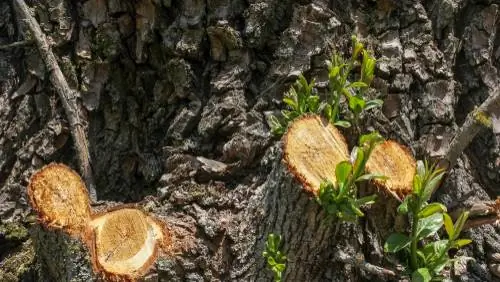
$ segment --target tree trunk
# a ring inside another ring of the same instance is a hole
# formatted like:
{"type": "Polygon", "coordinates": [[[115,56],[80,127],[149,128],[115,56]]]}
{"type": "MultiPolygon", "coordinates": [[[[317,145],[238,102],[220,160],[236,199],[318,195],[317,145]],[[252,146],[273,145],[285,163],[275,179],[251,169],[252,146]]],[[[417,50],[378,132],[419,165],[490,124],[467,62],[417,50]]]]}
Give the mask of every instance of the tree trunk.
{"type": "MultiPolygon", "coordinates": [[[[357,225],[327,220],[318,205],[293,178],[282,162],[282,143],[270,134],[266,118],[284,107],[279,101],[299,72],[316,79],[320,92],[324,91],[327,81],[325,61],[334,50],[348,56],[351,34],[357,34],[378,58],[374,87],[385,101],[383,109],[363,117],[364,128],[376,128],[385,137],[409,146],[417,158],[441,156],[468,113],[486,99],[490,89],[499,84],[500,46],[498,20],[500,11],[497,1],[423,1],[231,0],[208,1],[146,0],[27,1],[47,38],[70,88],[79,92],[78,105],[88,123],[83,125],[87,133],[98,204],[141,202],[142,207],[180,230],[177,239],[192,242],[173,256],[160,258],[150,279],[162,281],[270,281],[272,276],[262,255],[267,235],[272,232],[283,236],[283,251],[289,257],[283,281],[347,281],[386,280],[390,277],[376,276],[352,261],[392,268],[383,250],[383,242],[392,231],[404,228],[396,216],[397,201],[382,194],[357,225]]],[[[51,84],[41,56],[10,1],[1,1],[0,8],[0,242],[0,258],[6,261],[0,267],[0,281],[87,281],[93,275],[83,247],[62,233],[34,227],[26,195],[27,181],[34,171],[51,162],[59,162],[78,169],[73,137],[60,100],[51,84]],[[6,266],[29,254],[36,261],[14,270],[6,266]],[[26,243],[34,241],[35,252],[26,252],[26,243]],[[27,228],[33,228],[29,239],[27,228]]],[[[500,149],[497,136],[485,130],[474,139],[435,196],[450,209],[457,209],[475,200],[489,200],[499,193],[500,149]]],[[[487,225],[469,230],[464,235],[475,242],[463,252],[477,260],[468,263],[467,270],[454,277],[457,281],[495,281],[492,254],[500,252],[499,230],[487,225]]]]}

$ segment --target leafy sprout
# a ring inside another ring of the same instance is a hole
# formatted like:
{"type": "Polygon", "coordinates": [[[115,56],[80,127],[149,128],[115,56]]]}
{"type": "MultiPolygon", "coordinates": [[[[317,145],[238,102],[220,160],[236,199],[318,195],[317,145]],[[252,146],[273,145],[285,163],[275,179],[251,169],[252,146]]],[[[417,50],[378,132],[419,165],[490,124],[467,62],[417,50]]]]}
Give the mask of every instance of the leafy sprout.
{"type": "Polygon", "coordinates": [[[279,135],[283,135],[288,125],[288,124],[296,118],[306,113],[319,113],[320,109],[320,100],[318,95],[316,95],[316,90],[314,87],[315,81],[308,82],[304,76],[300,74],[298,79],[286,94],[282,101],[288,106],[289,110],[282,110],[283,121],[274,116],[271,116],[271,127],[274,134],[279,135]]]}
{"type": "Polygon", "coordinates": [[[327,61],[329,81],[330,96],[328,102],[325,106],[325,114],[329,121],[338,126],[346,127],[350,127],[353,123],[357,125],[362,112],[382,105],[383,101],[379,99],[367,100],[365,95],[374,77],[374,71],[376,63],[376,59],[366,50],[361,42],[359,42],[355,36],[352,37],[353,47],[353,52],[351,57],[347,61],[334,52],[330,61],[327,61]],[[343,95],[348,103],[348,107],[351,117],[347,120],[341,119],[340,104],[343,95]],[[358,56],[362,56],[359,78],[357,81],[349,81],[351,72],[358,63],[358,56]]]}
{"type": "Polygon", "coordinates": [[[443,177],[444,171],[434,166],[429,166],[427,162],[418,161],[417,166],[417,172],[414,178],[412,195],[407,196],[398,208],[398,214],[408,214],[412,220],[411,233],[408,235],[400,233],[391,234],[384,245],[384,250],[389,253],[393,253],[402,252],[409,263],[408,269],[413,281],[430,281],[435,278],[437,278],[445,267],[453,261],[448,254],[449,249],[458,249],[472,242],[467,239],[458,239],[468,217],[468,212],[462,213],[454,224],[447,212],[446,207],[439,203],[428,203],[432,193],[443,177]],[[434,240],[438,232],[444,226],[446,233],[448,239],[434,240]]]}
{"type": "Polygon", "coordinates": [[[327,180],[321,184],[316,200],[323,208],[330,217],[336,217],[345,221],[356,221],[358,217],[363,217],[364,213],[360,210],[361,206],[375,203],[376,195],[367,196],[357,199],[357,182],[366,181],[376,178],[383,178],[383,176],[374,174],[365,174],[365,167],[369,157],[375,146],[384,140],[377,131],[372,133],[361,136],[359,140],[359,146],[352,150],[350,161],[345,161],[338,163],[335,170],[336,180],[335,184],[327,180]]]}
{"type": "Polygon", "coordinates": [[[286,263],[287,257],[279,250],[281,242],[281,236],[270,233],[268,236],[265,246],[265,250],[263,253],[263,257],[267,259],[267,265],[270,270],[274,273],[274,282],[280,282],[282,278],[282,274],[286,267],[286,263]]]}
{"type": "Polygon", "coordinates": [[[329,94],[327,99],[323,101],[319,97],[315,88],[315,82],[313,78],[309,83],[301,73],[296,81],[285,95],[283,101],[286,105],[288,109],[281,111],[281,117],[270,116],[270,125],[273,133],[277,135],[282,135],[287,130],[288,124],[296,118],[307,113],[323,113],[332,124],[343,127],[349,127],[353,124],[358,125],[361,116],[363,112],[381,106],[383,101],[379,99],[367,100],[366,93],[373,80],[376,60],[373,56],[354,35],[352,39],[353,48],[351,58],[345,59],[336,53],[332,55],[331,59],[326,61],[328,69],[329,87],[329,94]],[[348,112],[342,112],[341,103],[343,96],[348,105],[347,106],[348,112]],[[353,76],[353,71],[358,65],[360,69],[357,80],[351,80],[353,76]],[[361,62],[358,60],[361,56],[361,62]]]}

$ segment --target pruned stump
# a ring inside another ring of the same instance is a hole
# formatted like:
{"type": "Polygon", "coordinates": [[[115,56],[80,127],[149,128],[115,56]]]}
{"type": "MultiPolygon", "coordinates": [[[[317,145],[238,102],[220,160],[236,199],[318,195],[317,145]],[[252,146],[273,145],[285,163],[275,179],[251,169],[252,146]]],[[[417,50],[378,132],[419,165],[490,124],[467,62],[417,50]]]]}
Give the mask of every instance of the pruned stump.
{"type": "MultiPolygon", "coordinates": [[[[347,269],[336,267],[334,259],[337,248],[342,246],[360,248],[358,239],[346,235],[360,231],[359,226],[324,220],[327,216],[314,198],[323,179],[335,180],[335,164],[348,158],[347,145],[342,135],[331,124],[317,116],[306,116],[291,124],[284,139],[283,147],[274,147],[270,159],[274,160],[272,169],[265,183],[260,187],[263,191],[262,199],[263,203],[263,219],[258,233],[261,234],[258,252],[255,256],[259,258],[268,233],[275,233],[283,236],[284,245],[282,251],[288,255],[287,267],[284,276],[283,281],[324,281],[329,278],[340,277],[346,273],[351,274],[347,269]]],[[[255,281],[269,281],[269,271],[258,271],[255,281]]],[[[258,268],[264,269],[265,261],[258,268]]],[[[346,252],[353,251],[345,249],[346,252]]]]}
{"type": "Polygon", "coordinates": [[[33,175],[28,186],[28,194],[32,206],[39,216],[40,227],[35,228],[34,235],[40,269],[40,279],[44,279],[46,269],[47,279],[55,278],[59,281],[92,281],[101,279],[107,281],[135,281],[142,278],[151,271],[157,258],[161,255],[167,255],[173,250],[172,245],[171,234],[166,224],[132,205],[125,205],[103,208],[98,212],[91,210],[87,191],[80,177],[73,171],[64,165],[56,164],[46,166],[33,175]]]}
{"type": "Polygon", "coordinates": [[[375,147],[366,165],[366,170],[370,173],[379,173],[389,178],[385,180],[375,179],[373,181],[375,185],[395,197],[396,199],[401,200],[412,192],[412,184],[416,169],[416,161],[407,148],[393,141],[388,140],[375,147]]]}
{"type": "Polygon", "coordinates": [[[397,215],[397,208],[404,197],[411,194],[413,179],[416,169],[416,161],[407,148],[396,142],[389,140],[378,145],[373,151],[367,163],[366,168],[367,172],[381,174],[389,178],[385,180],[376,179],[372,181],[371,191],[379,191],[379,196],[377,202],[370,207],[370,212],[367,217],[373,229],[377,231],[379,237],[383,240],[389,236],[392,232],[397,231],[401,232],[408,228],[406,216],[397,215]]]}
{"type": "MultiPolygon", "coordinates": [[[[405,148],[394,142],[388,141],[378,146],[373,153],[374,159],[366,169],[370,172],[388,173],[389,179],[382,182],[369,184],[369,190],[382,190],[387,192],[379,197],[379,201],[366,211],[366,217],[360,219],[359,223],[342,223],[335,219],[326,220],[327,216],[314,198],[318,192],[320,183],[324,180],[335,181],[335,168],[338,163],[349,159],[348,147],[344,137],[335,127],[319,116],[311,115],[297,119],[292,123],[283,139],[283,147],[274,147],[270,158],[275,160],[266,182],[262,185],[263,217],[259,230],[260,237],[256,257],[260,257],[268,233],[282,234],[284,244],[282,250],[288,257],[287,267],[284,274],[284,281],[356,281],[376,278],[384,280],[389,277],[377,277],[345,262],[347,258],[359,259],[384,266],[383,242],[397,224],[396,209],[400,198],[411,192],[411,180],[415,172],[415,162],[411,155],[401,155],[401,151],[408,152],[405,148]],[[400,170],[393,171],[394,166],[402,169],[403,175],[400,170]]],[[[270,277],[270,271],[260,271],[255,280],[262,281],[270,277]]],[[[265,262],[261,262],[259,269],[265,269],[265,262]]]]}
{"type": "Polygon", "coordinates": [[[306,116],[292,123],[284,137],[284,153],[283,158],[287,165],[288,170],[293,174],[304,187],[304,189],[316,196],[322,181],[327,180],[335,182],[335,168],[337,164],[349,159],[347,144],[342,134],[332,125],[326,120],[318,116],[310,115],[312,116],[306,116]]]}

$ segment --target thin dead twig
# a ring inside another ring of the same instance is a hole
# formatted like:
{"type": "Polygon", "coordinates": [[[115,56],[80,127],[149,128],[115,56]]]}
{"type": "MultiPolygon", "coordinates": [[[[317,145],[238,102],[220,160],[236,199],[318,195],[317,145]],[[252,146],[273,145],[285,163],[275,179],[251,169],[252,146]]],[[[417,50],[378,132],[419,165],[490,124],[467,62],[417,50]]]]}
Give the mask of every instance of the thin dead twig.
{"type": "Polygon", "coordinates": [[[13,0],[16,10],[19,15],[20,19],[26,23],[30,31],[39,50],[41,56],[50,74],[50,80],[60,98],[68,120],[73,138],[81,173],[87,185],[91,201],[93,202],[97,199],[94,181],[92,171],[88,146],[88,142],[82,120],[80,114],[80,109],[77,103],[77,96],[74,90],[71,89],[63,75],[49,44],[37,21],[31,14],[24,0],[13,0]]]}
{"type": "Polygon", "coordinates": [[[364,260],[363,256],[351,256],[343,252],[341,252],[336,255],[337,259],[343,263],[352,265],[362,270],[375,275],[382,278],[396,277],[396,273],[389,269],[374,265],[364,260]]]}
{"type": "Polygon", "coordinates": [[[15,42],[8,44],[4,45],[0,45],[0,50],[7,50],[15,48],[30,46],[34,44],[35,42],[31,40],[26,40],[22,41],[15,42]]]}
{"type": "Polygon", "coordinates": [[[447,168],[453,168],[458,159],[465,149],[472,141],[477,134],[485,127],[489,127],[491,124],[491,117],[495,111],[500,111],[500,87],[490,90],[490,95],[479,107],[468,114],[466,120],[462,126],[457,132],[454,137],[445,155],[445,159],[447,162],[447,168]]]}

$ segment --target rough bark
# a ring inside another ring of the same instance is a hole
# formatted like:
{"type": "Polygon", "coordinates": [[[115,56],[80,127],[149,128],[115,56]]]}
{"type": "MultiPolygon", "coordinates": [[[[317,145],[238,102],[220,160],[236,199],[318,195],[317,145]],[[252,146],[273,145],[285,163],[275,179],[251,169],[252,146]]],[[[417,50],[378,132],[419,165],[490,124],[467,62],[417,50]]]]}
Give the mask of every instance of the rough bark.
{"type": "MultiPolygon", "coordinates": [[[[364,118],[365,127],[378,129],[384,136],[409,146],[418,158],[443,155],[459,125],[463,124],[466,114],[487,99],[490,89],[499,84],[498,1],[391,1],[307,1],[250,0],[188,1],[46,0],[27,2],[51,43],[53,52],[70,87],[78,90],[89,124],[89,147],[100,201],[140,202],[148,195],[157,195],[157,200],[148,199],[144,203],[152,212],[185,230],[185,236],[194,236],[194,245],[175,257],[157,261],[157,278],[162,281],[269,281],[271,276],[261,255],[268,232],[281,233],[284,238],[284,250],[290,258],[285,275],[286,281],[358,281],[380,279],[345,263],[345,256],[361,256],[372,265],[388,266],[381,246],[388,234],[401,227],[394,215],[397,202],[382,197],[358,225],[330,223],[322,224],[323,215],[316,203],[303,192],[282,165],[280,142],[270,136],[265,117],[283,108],[279,101],[299,71],[316,78],[322,92],[326,82],[324,60],[335,50],[347,54],[351,34],[357,33],[379,58],[374,86],[385,101],[383,109],[364,118]]],[[[69,139],[71,133],[61,102],[47,79],[48,73],[36,47],[27,46],[0,50],[0,215],[2,228],[8,223],[17,226],[0,235],[0,243],[13,247],[1,250],[1,258],[23,253],[28,237],[24,231],[33,220],[26,201],[25,186],[33,171],[54,160],[76,167],[75,152],[69,139]]],[[[472,201],[489,200],[498,193],[500,148],[497,135],[485,130],[477,135],[435,196],[451,209],[457,209],[472,201]]],[[[469,230],[465,235],[474,240],[474,245],[463,251],[477,260],[468,263],[466,272],[454,278],[459,281],[494,281],[488,265],[492,263],[491,254],[500,252],[499,228],[488,226],[469,230]]],[[[37,244],[37,262],[16,274],[10,272],[1,277],[21,277],[26,281],[41,281],[36,270],[62,263],[66,247],[37,244]]],[[[0,46],[24,40],[23,31],[8,0],[0,3],[0,46]]],[[[34,235],[37,242],[62,242],[58,234],[50,233],[51,239],[34,235]]],[[[63,273],[45,272],[55,282],[63,273]]],[[[74,277],[87,278],[84,269],[74,277]]],[[[71,261],[83,261],[76,254],[71,261]]],[[[11,271],[1,267],[0,275],[11,271]]]]}
{"type": "Polygon", "coordinates": [[[63,75],[44,33],[42,32],[38,23],[31,15],[29,9],[23,0],[17,0],[13,2],[19,14],[19,21],[25,23],[35,41],[41,56],[49,73],[50,80],[53,86],[60,98],[61,104],[63,105],[70,127],[81,172],[89,190],[90,197],[92,201],[96,201],[96,196],[95,186],[92,173],[91,164],[88,146],[88,139],[84,127],[84,120],[81,119],[80,107],[77,102],[77,94],[69,86],[63,75]]]}

